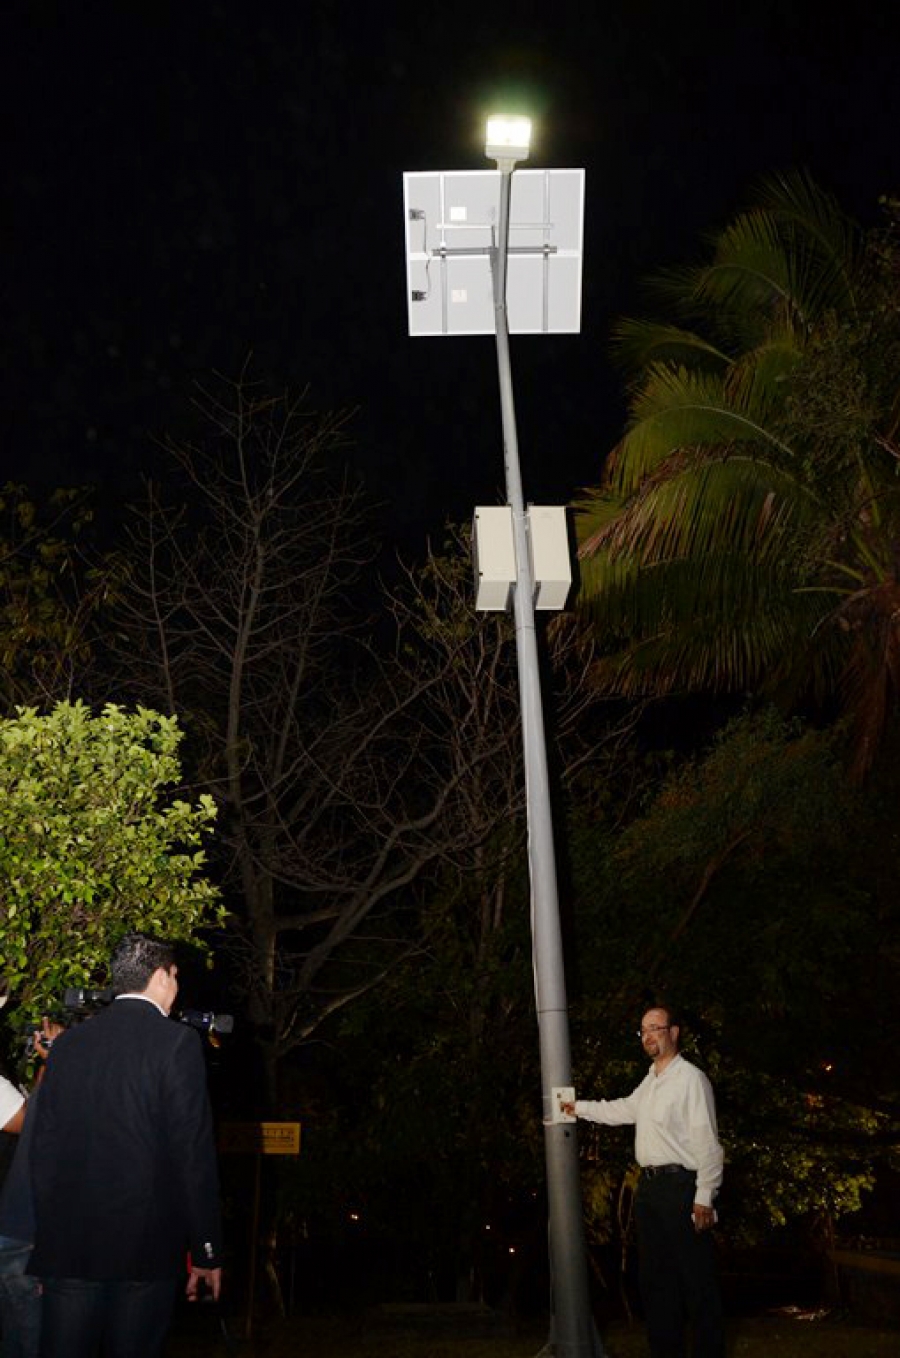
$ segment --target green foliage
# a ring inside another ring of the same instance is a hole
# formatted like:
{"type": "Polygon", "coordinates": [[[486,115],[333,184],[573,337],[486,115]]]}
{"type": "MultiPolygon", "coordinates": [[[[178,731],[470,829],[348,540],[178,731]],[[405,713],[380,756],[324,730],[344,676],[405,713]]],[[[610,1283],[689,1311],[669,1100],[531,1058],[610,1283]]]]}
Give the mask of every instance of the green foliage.
{"type": "MultiPolygon", "coordinates": [[[[705,264],[667,276],[658,294],[670,319],[622,323],[618,352],[631,379],[629,427],[581,510],[582,612],[604,650],[593,674],[603,691],[633,696],[726,693],[775,700],[782,711],[813,710],[832,727],[817,731],[786,725],[771,712],[747,716],[727,727],[708,753],[677,762],[624,832],[574,822],[581,974],[593,976],[594,992],[575,1011],[580,1086],[611,1095],[631,1088],[641,1076],[627,1037],[643,1004],[659,991],[689,1004],[692,1052],[715,1080],[728,1162],[725,1208],[729,1236],[751,1238],[789,1222],[837,1219],[856,1210],[897,1143],[900,1108],[888,1018],[894,1012],[900,927],[895,885],[900,863],[896,818],[896,711],[900,693],[898,429],[900,425],[900,242],[897,204],[888,204],[888,226],[864,237],[810,181],[795,176],[766,185],[757,204],[719,235],[705,264]]],[[[629,1138],[588,1133],[587,1195],[595,1234],[605,1239],[613,1229],[614,1189],[628,1182],[629,1138]]]]}
{"type": "Polygon", "coordinates": [[[193,804],[168,793],[181,781],[177,751],[181,736],[176,720],[142,708],[131,714],[110,703],[96,716],[81,702],[59,704],[45,717],[26,707],[0,725],[0,967],[23,1015],[32,1018],[55,1008],[64,989],[97,984],[114,942],[129,928],[182,940],[223,916],[216,889],[203,875],[205,854],[201,844],[215,817],[215,805],[208,795],[193,804]]]}
{"type": "Polygon", "coordinates": [[[826,1219],[838,1221],[862,1208],[866,1193],[873,1188],[879,1151],[877,1136],[890,1120],[869,1108],[820,1091],[820,1080],[806,1088],[761,1070],[736,1069],[733,1064],[721,1060],[712,1062],[724,1118],[728,1170],[724,1201],[729,1221],[729,1235],[733,1243],[753,1243],[769,1232],[804,1219],[812,1223],[826,1219]]]}
{"type": "Polygon", "coordinates": [[[708,262],[667,276],[659,297],[680,324],[624,321],[618,334],[619,354],[632,379],[628,428],[606,465],[602,482],[580,505],[581,611],[595,627],[607,652],[593,673],[604,689],[628,695],[667,694],[681,690],[764,693],[790,708],[801,700],[842,705],[853,720],[851,770],[857,780],[870,769],[900,694],[900,652],[895,621],[900,590],[896,551],[900,520],[897,450],[900,311],[896,298],[900,259],[895,225],[865,237],[844,217],[836,203],[803,176],[788,176],[765,185],[757,205],[741,214],[717,239],[708,262]]]}
{"type": "MultiPolygon", "coordinates": [[[[676,975],[680,989],[699,985],[708,993],[710,972],[721,973],[724,959],[740,964],[739,977],[752,962],[768,980],[764,994],[771,996],[785,950],[762,945],[757,953],[747,948],[748,935],[769,945],[798,918],[790,903],[803,900],[801,936],[807,940],[818,912],[831,933],[841,933],[857,922],[850,887],[838,890],[831,860],[839,861],[852,796],[843,785],[837,735],[807,730],[784,721],[772,709],[738,718],[724,728],[705,755],[681,760],[664,774],[645,808],[608,843],[606,856],[578,889],[579,910],[586,924],[614,944],[614,992],[623,1006],[622,1021],[648,989],[666,987],[676,975]],[[840,908],[832,913],[836,894],[841,895],[840,908]],[[827,877],[817,869],[831,863],[827,877]],[[798,899],[797,882],[806,883],[798,899]]],[[[575,826],[577,867],[586,851],[577,847],[593,832],[575,826]]]]}
{"type": "MultiPolygon", "coordinates": [[[[716,1090],[727,1167],[724,1212],[731,1241],[757,1239],[788,1222],[838,1219],[858,1209],[880,1163],[888,1163],[896,1139],[900,1109],[890,1051],[893,1038],[877,1015],[892,1013],[896,974],[889,959],[897,957],[900,915],[888,884],[900,866],[897,835],[877,828],[884,818],[892,830],[896,817],[889,790],[874,784],[863,793],[847,788],[840,761],[841,732],[807,730],[768,711],[737,718],[722,731],[705,754],[676,761],[637,817],[616,835],[574,824],[579,970],[591,979],[591,989],[573,1010],[576,1082],[585,1097],[614,1097],[635,1087],[644,1072],[634,1033],[641,1010],[658,994],[686,1006],[686,1054],[709,1072],[716,1090]]],[[[615,1233],[618,1209],[627,1204],[633,1135],[604,1129],[586,1129],[585,1193],[592,1236],[602,1242],[615,1233]]]]}

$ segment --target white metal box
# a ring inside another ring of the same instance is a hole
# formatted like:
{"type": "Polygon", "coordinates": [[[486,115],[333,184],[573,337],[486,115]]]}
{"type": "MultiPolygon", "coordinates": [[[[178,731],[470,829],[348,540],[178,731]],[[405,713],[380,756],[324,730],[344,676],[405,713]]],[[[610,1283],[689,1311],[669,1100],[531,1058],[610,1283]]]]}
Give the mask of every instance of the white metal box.
{"type": "Polygon", "coordinates": [[[559,610],[564,607],[571,585],[572,575],[565,507],[560,506],[530,506],[527,512],[532,572],[535,589],[535,610],[559,610]]]}
{"type": "Polygon", "coordinates": [[[476,507],[473,524],[473,547],[476,588],[475,609],[481,611],[504,611],[508,608],[512,589],[516,579],[516,557],[511,506],[476,507]]]}

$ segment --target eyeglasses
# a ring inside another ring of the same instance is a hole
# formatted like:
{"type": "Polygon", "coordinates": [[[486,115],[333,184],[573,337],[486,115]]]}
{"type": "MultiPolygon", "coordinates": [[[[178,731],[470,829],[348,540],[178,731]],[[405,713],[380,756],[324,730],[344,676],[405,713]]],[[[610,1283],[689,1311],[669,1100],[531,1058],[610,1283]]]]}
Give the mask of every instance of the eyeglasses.
{"type": "Polygon", "coordinates": [[[640,1029],[640,1030],[636,1035],[640,1040],[647,1036],[663,1031],[667,1031],[673,1025],[669,1024],[670,1025],[655,1025],[640,1029]]]}

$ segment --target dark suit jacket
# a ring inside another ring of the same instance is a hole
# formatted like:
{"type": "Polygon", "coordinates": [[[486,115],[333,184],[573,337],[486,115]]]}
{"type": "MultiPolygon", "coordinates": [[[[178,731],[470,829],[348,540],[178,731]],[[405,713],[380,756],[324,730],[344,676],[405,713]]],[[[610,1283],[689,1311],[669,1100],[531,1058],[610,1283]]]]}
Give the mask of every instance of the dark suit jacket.
{"type": "Polygon", "coordinates": [[[188,1248],[196,1266],[220,1267],[222,1254],[216,1157],[201,1041],[194,1030],[164,1017],[154,1005],[142,999],[119,999],[57,1039],[49,1056],[36,1107],[26,1124],[35,1224],[35,1249],[28,1269],[39,1276],[135,1280],[174,1277],[184,1271],[188,1248]]]}

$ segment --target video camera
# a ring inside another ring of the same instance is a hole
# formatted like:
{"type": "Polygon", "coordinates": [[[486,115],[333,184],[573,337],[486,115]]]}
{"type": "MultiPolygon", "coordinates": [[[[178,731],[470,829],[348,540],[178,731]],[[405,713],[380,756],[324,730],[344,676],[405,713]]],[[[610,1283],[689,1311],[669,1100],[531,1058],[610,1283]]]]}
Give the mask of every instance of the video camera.
{"type": "MultiPolygon", "coordinates": [[[[114,1000],[116,994],[109,988],[98,989],[70,988],[65,991],[62,1004],[47,1015],[49,1021],[66,1029],[88,1018],[114,1000]]],[[[234,1020],[232,1015],[191,1009],[172,1010],[169,1017],[173,1020],[187,1024],[208,1036],[213,1045],[217,1045],[218,1036],[233,1032],[234,1020]]],[[[26,1060],[34,1056],[34,1033],[40,1027],[34,1023],[20,1026],[21,1035],[27,1039],[26,1060]]]]}
{"type": "MultiPolygon", "coordinates": [[[[109,988],[95,989],[69,988],[64,992],[63,1009],[66,1015],[77,1015],[87,1017],[112,1001],[116,994],[109,988]]],[[[189,1009],[176,1010],[172,1009],[170,1019],[187,1024],[206,1034],[227,1034],[232,1033],[234,1024],[233,1016],[229,1014],[189,1009]]]]}

